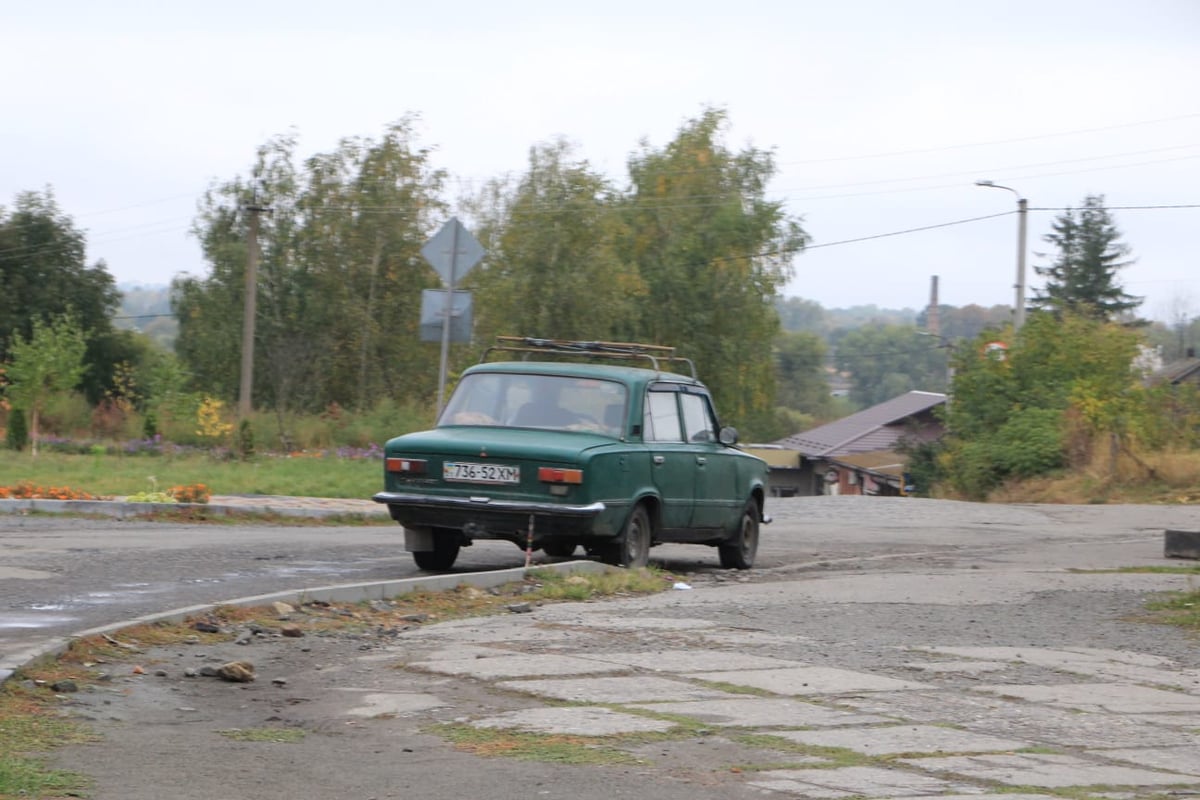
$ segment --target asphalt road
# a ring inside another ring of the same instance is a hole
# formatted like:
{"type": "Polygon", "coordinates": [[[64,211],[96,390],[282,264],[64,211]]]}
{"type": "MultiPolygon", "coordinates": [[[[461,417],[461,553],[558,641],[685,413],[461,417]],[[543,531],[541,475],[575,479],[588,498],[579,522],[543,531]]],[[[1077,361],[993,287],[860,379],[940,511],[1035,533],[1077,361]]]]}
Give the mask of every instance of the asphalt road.
{"type": "MultiPolygon", "coordinates": [[[[391,580],[422,574],[404,550],[400,526],[321,527],[212,524],[189,525],[33,515],[0,517],[0,653],[24,651],[56,637],[150,613],[260,594],[342,583],[391,580]]],[[[1200,513],[1187,506],[1004,506],[902,498],[820,497],[773,500],[768,507],[776,522],[765,527],[756,568],[744,574],[719,570],[715,549],[674,545],[654,548],[653,561],[683,575],[698,574],[726,580],[780,580],[806,570],[858,569],[900,558],[925,565],[975,554],[984,559],[999,551],[1037,551],[1039,541],[1078,552],[1078,561],[1086,567],[1088,552],[1133,540],[1146,543],[1131,552],[1149,561],[1161,558],[1161,529],[1200,527],[1200,513]]],[[[455,572],[516,568],[524,563],[524,553],[508,543],[484,542],[462,551],[455,572]]]]}

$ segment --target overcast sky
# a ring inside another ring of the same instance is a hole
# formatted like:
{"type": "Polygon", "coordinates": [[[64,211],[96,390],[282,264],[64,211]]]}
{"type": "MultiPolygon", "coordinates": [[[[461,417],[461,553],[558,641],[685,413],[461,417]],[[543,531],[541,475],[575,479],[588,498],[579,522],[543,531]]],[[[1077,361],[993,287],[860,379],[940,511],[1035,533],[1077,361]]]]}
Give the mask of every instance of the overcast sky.
{"type": "Polygon", "coordinates": [[[198,197],[209,183],[248,173],[257,145],[295,128],[303,154],[328,151],[344,136],[378,137],[389,121],[419,113],[419,144],[434,147],[434,163],[465,183],[522,171],[530,145],[564,135],[581,155],[624,185],[626,159],[642,139],[659,148],[707,105],[728,110],[728,144],[772,149],[780,170],[769,192],[802,219],[815,245],[795,260],[795,277],[785,293],[833,306],[923,307],[928,301],[930,276],[939,274],[943,304],[1012,304],[1016,271],[1016,215],[853,243],[849,240],[1014,211],[1016,194],[973,185],[980,178],[1010,186],[1029,200],[1029,282],[1053,217],[1089,194],[1103,194],[1138,262],[1120,274],[1127,292],[1147,298],[1142,314],[1165,319],[1179,302],[1200,315],[1200,208],[1122,208],[1200,204],[1200,3],[1196,0],[1005,0],[680,1],[413,3],[408,0],[164,3],[126,0],[28,3],[0,0],[0,70],[5,75],[0,130],[0,204],[9,205],[19,191],[52,186],[62,207],[88,235],[88,261],[102,258],[120,283],[167,284],[176,273],[206,271],[190,227],[198,197]]]}

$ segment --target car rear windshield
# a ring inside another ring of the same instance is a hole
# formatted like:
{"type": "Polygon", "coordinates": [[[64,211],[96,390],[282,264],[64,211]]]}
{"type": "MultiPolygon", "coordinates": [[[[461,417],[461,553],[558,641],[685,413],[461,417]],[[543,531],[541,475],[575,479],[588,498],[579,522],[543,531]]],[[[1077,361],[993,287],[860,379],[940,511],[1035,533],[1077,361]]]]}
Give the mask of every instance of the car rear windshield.
{"type": "Polygon", "coordinates": [[[583,431],[621,437],[627,418],[627,389],[622,383],[607,380],[551,375],[515,373],[476,373],[464,377],[454,391],[438,422],[438,426],[467,425],[583,431]]]}

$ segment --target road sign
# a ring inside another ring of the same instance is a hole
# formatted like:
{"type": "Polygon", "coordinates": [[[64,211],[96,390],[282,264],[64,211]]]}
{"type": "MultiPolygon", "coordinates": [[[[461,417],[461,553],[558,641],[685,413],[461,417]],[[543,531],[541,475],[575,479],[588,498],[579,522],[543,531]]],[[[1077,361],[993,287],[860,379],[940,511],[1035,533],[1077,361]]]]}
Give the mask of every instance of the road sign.
{"type": "Polygon", "coordinates": [[[441,277],[447,288],[453,289],[459,279],[474,267],[481,259],[485,252],[482,246],[456,217],[452,217],[421,249],[422,256],[431,264],[441,277]]]}
{"type": "MultiPolygon", "coordinates": [[[[422,291],[421,313],[419,327],[419,340],[427,342],[440,342],[443,337],[443,328],[446,317],[446,290],[427,289],[422,291]]],[[[450,304],[450,341],[454,343],[470,343],[471,336],[473,313],[471,292],[459,290],[454,292],[450,304]]]]}

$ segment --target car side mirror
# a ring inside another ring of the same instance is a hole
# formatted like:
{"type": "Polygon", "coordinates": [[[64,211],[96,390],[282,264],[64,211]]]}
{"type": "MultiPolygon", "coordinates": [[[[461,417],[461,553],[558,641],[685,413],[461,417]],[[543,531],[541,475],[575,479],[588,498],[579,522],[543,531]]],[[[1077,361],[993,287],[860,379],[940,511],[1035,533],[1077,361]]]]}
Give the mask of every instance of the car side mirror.
{"type": "Polygon", "coordinates": [[[729,446],[735,445],[738,441],[738,433],[736,428],[729,426],[720,428],[718,439],[721,444],[729,446]]]}

